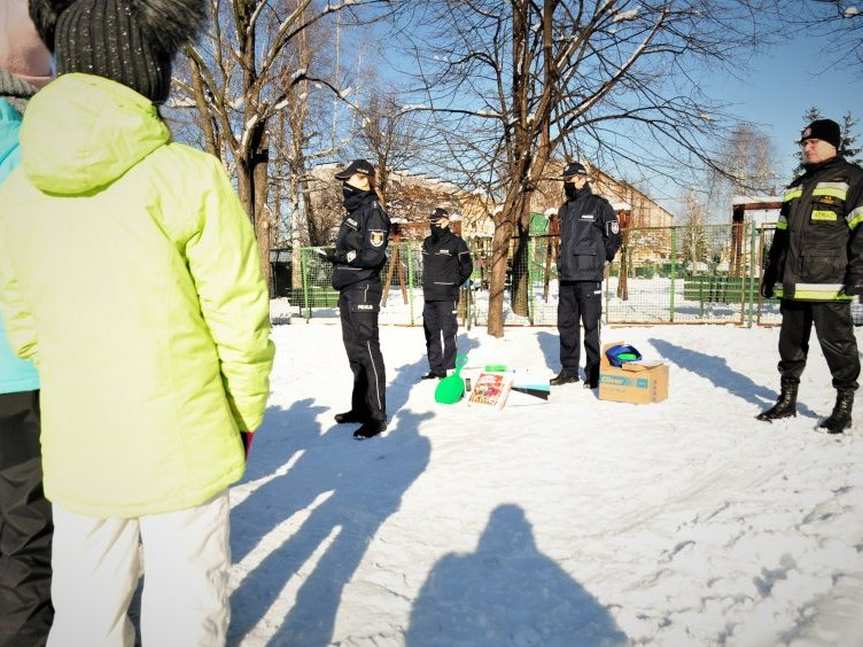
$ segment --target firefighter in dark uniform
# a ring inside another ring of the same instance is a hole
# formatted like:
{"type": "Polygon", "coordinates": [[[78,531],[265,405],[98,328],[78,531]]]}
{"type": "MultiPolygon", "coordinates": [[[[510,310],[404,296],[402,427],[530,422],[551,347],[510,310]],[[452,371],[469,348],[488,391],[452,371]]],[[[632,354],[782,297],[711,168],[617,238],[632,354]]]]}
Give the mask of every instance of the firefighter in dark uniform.
{"type": "Polygon", "coordinates": [[[803,152],[805,173],[793,181],[786,190],[761,286],[762,297],[781,297],[782,322],[779,343],[781,388],[777,403],[756,417],[760,420],[770,421],[796,415],[796,400],[800,377],[806,364],[811,328],[813,324],[830,371],[837,398],[831,415],[819,424],[830,433],[841,433],[851,426],[852,405],[860,371],[860,362],[851,319],[851,300],[863,294],[863,204],[863,169],[847,162],[837,154],[841,139],[839,126],[834,120],[815,120],[803,130],[800,141],[803,152]]]}
{"type": "Polygon", "coordinates": [[[457,332],[458,328],[457,311],[459,288],[472,274],[473,265],[470,253],[464,240],[449,230],[449,214],[445,209],[436,208],[430,217],[431,234],[423,241],[422,249],[423,269],[423,292],[424,296],[423,321],[430,371],[421,379],[444,378],[448,370],[455,368],[457,332]]]}
{"type": "Polygon", "coordinates": [[[554,386],[579,381],[580,325],[584,325],[584,344],[586,353],[585,388],[596,389],[599,381],[600,345],[600,320],[602,309],[602,285],[605,263],[612,261],[620,245],[619,225],[617,217],[609,202],[591,191],[586,170],[582,164],[574,162],[567,165],[563,174],[566,201],[558,211],[560,230],[560,248],[558,260],[559,293],[558,312],[561,372],[549,382],[554,386]]]}
{"type": "Polygon", "coordinates": [[[379,342],[378,316],[382,293],[380,273],[385,264],[390,225],[389,218],[379,202],[375,188],[375,170],[368,161],[360,159],[353,162],[334,176],[343,182],[344,205],[347,212],[340,226],[334,253],[326,257],[333,265],[332,285],[339,293],[339,307],[343,339],[353,377],[351,410],[335,415],[336,423],[362,423],[353,435],[358,439],[372,438],[386,429],[385,369],[379,342]]]}

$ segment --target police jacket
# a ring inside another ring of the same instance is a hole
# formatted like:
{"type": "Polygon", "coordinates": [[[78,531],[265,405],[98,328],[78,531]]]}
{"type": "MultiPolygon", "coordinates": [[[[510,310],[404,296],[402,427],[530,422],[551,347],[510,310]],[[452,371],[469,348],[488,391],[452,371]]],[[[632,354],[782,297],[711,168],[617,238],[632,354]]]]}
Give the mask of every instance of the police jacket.
{"type": "Polygon", "coordinates": [[[863,236],[859,235],[863,219],[863,169],[847,162],[842,157],[835,157],[827,161],[809,167],[804,175],[794,180],[786,190],[764,277],[764,284],[772,288],[776,284],[775,295],[786,299],[814,301],[851,300],[840,291],[844,285],[863,285],[863,236]]]}
{"type": "Polygon", "coordinates": [[[425,238],[422,247],[424,300],[429,301],[457,300],[459,287],[472,275],[473,267],[471,256],[465,241],[446,228],[425,238]]]}
{"type": "Polygon", "coordinates": [[[336,242],[332,283],[334,289],[341,290],[351,285],[363,282],[380,282],[380,270],[385,266],[390,224],[390,220],[383,208],[378,203],[374,193],[370,191],[358,191],[345,199],[346,214],[340,226],[336,242]]]}
{"type": "Polygon", "coordinates": [[[585,185],[577,194],[575,198],[564,203],[558,211],[561,244],[557,263],[559,279],[566,281],[602,281],[605,261],[612,261],[620,245],[619,225],[616,214],[607,200],[592,193],[589,186],[585,185]]]}

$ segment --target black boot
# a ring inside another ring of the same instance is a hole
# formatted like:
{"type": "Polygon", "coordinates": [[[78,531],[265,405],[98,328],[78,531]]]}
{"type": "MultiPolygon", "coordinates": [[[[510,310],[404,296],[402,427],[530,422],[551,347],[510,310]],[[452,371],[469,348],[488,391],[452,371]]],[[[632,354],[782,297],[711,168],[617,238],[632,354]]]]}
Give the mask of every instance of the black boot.
{"type": "Polygon", "coordinates": [[[550,385],[556,386],[565,384],[570,383],[578,382],[579,378],[577,373],[572,373],[562,370],[558,375],[550,380],[550,385]]]}
{"type": "Polygon", "coordinates": [[[796,417],[796,400],[798,388],[798,383],[783,379],[781,383],[781,390],[776,404],[770,408],[757,415],[756,419],[770,422],[773,420],[788,417],[796,417]]]}
{"type": "Polygon", "coordinates": [[[366,422],[353,433],[353,437],[358,440],[362,440],[374,437],[383,432],[387,426],[386,420],[370,420],[366,422]]]}
{"type": "Polygon", "coordinates": [[[367,421],[368,417],[352,410],[346,412],[335,414],[335,420],[337,424],[358,423],[363,423],[367,421]]]}
{"type": "Polygon", "coordinates": [[[433,371],[433,370],[426,374],[421,377],[422,380],[433,379],[441,379],[445,377],[447,373],[439,371],[433,371]]]}
{"type": "Polygon", "coordinates": [[[854,390],[839,390],[837,393],[836,403],[830,416],[820,423],[819,427],[826,429],[828,434],[838,434],[851,427],[851,418],[854,395],[854,390]]]}
{"type": "Polygon", "coordinates": [[[588,366],[585,370],[585,377],[584,388],[589,389],[597,389],[599,385],[599,366],[588,366]]]}

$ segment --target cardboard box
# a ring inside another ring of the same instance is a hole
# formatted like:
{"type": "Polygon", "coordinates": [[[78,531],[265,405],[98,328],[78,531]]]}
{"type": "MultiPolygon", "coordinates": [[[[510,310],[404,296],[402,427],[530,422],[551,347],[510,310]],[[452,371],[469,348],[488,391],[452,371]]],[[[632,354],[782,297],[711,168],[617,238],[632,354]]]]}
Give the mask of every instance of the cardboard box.
{"type": "Polygon", "coordinates": [[[662,401],[667,398],[669,382],[667,365],[658,361],[649,361],[625,362],[621,368],[611,366],[606,355],[606,350],[611,347],[625,342],[618,341],[603,345],[600,364],[599,399],[605,400],[643,404],[662,401]]]}

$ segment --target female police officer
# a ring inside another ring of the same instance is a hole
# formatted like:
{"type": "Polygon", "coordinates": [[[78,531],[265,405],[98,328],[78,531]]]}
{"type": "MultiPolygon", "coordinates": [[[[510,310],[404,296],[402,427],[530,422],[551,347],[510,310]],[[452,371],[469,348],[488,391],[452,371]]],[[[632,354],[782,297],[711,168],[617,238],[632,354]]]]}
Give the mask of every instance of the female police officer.
{"type": "Polygon", "coordinates": [[[358,439],[371,438],[386,429],[385,371],[379,343],[378,315],[382,292],[380,273],[385,264],[390,222],[379,202],[375,188],[375,170],[367,160],[357,159],[334,176],[343,182],[343,195],[346,212],[339,230],[334,253],[326,257],[333,265],[332,286],[340,292],[339,305],[343,339],[351,370],[354,377],[351,410],[335,415],[336,423],[362,423],[353,436],[358,439]]]}

